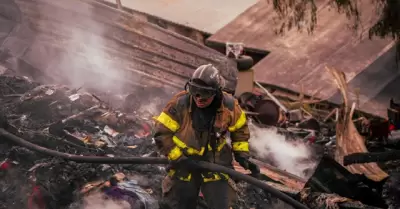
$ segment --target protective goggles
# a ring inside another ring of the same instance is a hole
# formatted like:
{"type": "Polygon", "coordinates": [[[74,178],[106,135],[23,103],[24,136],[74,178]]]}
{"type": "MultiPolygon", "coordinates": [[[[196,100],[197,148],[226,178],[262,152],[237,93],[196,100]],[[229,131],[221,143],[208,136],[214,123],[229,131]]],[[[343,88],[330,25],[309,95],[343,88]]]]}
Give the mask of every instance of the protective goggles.
{"type": "Polygon", "coordinates": [[[215,95],[216,95],[217,91],[214,88],[201,86],[191,82],[188,85],[188,89],[190,94],[195,97],[198,98],[206,99],[211,97],[215,95]]]}

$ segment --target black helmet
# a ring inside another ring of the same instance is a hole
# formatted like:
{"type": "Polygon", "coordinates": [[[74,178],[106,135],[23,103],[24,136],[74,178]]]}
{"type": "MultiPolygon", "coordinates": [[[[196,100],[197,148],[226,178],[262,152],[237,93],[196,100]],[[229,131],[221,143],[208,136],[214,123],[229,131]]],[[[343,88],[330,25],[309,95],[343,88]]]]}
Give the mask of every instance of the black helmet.
{"type": "Polygon", "coordinates": [[[212,64],[208,64],[206,65],[202,65],[197,68],[194,72],[188,84],[189,84],[189,92],[194,96],[196,96],[205,98],[210,97],[217,94],[220,90],[223,85],[224,81],[218,70],[212,64]]]}

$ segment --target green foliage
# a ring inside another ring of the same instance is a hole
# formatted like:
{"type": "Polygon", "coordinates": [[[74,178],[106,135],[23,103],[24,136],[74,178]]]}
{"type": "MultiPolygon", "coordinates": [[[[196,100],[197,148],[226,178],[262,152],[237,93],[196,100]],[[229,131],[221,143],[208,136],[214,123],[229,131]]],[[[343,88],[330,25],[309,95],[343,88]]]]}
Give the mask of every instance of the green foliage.
{"type": "Polygon", "coordinates": [[[317,11],[317,7],[314,0],[273,0],[273,5],[275,10],[278,14],[280,18],[284,20],[281,26],[277,32],[280,34],[288,30],[292,29],[294,26],[298,29],[303,29],[305,25],[309,33],[313,31],[317,22],[317,17],[316,13],[317,11]]]}
{"type": "Polygon", "coordinates": [[[377,36],[382,37],[386,37],[390,36],[396,40],[396,47],[397,61],[400,61],[400,0],[375,0],[380,9],[380,18],[376,24],[370,29],[369,33],[370,37],[377,36]]]}
{"type": "Polygon", "coordinates": [[[400,38],[400,1],[398,0],[375,0],[376,4],[380,10],[380,18],[378,22],[370,29],[370,36],[374,36],[385,37],[390,36],[394,39],[399,40],[400,38]]]}

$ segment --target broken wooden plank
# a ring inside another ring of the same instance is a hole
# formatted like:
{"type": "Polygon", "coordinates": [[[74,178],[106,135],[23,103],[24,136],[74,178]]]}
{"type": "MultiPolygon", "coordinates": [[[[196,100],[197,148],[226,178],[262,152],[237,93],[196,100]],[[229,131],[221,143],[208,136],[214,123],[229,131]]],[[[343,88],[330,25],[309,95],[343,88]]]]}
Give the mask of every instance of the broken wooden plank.
{"type": "MultiPolygon", "coordinates": [[[[335,156],[336,161],[343,165],[343,160],[344,156],[354,153],[367,153],[368,151],[365,144],[365,140],[358,132],[352,120],[352,116],[354,111],[354,107],[352,108],[349,107],[350,102],[348,96],[348,87],[346,82],[345,73],[332,69],[325,67],[332,76],[335,82],[343,97],[344,106],[340,112],[340,116],[336,128],[337,142],[337,146],[335,156]]],[[[389,175],[381,169],[376,163],[369,163],[367,164],[361,164],[346,166],[349,171],[355,174],[363,174],[372,180],[376,181],[380,181],[386,178],[389,175]]]]}

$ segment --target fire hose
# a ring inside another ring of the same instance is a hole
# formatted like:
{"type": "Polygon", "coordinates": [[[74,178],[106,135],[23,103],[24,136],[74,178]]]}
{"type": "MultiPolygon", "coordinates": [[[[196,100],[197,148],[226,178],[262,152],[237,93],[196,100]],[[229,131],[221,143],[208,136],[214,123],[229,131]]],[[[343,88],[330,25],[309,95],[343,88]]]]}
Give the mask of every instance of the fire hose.
{"type": "MultiPolygon", "coordinates": [[[[43,147],[37,145],[29,142],[9,132],[2,128],[0,128],[0,134],[1,138],[8,140],[18,145],[39,153],[72,161],[79,163],[87,163],[110,164],[169,164],[169,160],[165,158],[153,157],[110,157],[88,156],[83,156],[64,153],[56,151],[43,147]]],[[[262,181],[255,178],[238,172],[232,169],[222,166],[202,161],[198,161],[200,162],[196,162],[197,166],[201,169],[216,172],[220,172],[225,173],[233,177],[238,180],[241,180],[258,187],[268,192],[275,197],[280,199],[293,207],[297,209],[310,209],[298,201],[285,194],[266,184],[262,181]]]]}

